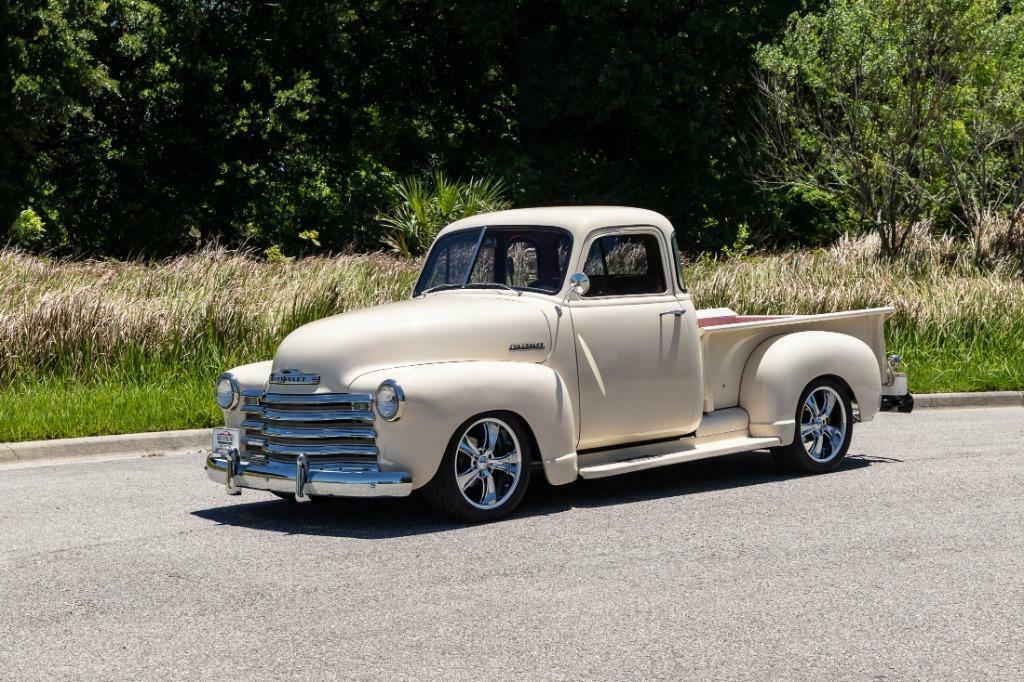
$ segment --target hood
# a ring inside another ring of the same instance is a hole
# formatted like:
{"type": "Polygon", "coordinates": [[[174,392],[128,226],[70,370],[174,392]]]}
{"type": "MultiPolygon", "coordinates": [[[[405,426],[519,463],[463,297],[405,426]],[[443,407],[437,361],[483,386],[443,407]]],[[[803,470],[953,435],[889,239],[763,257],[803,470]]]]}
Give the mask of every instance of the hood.
{"type": "MultiPolygon", "coordinates": [[[[555,306],[538,298],[486,292],[444,292],[337,315],[299,327],[284,339],[273,361],[273,372],[289,369],[320,374],[319,392],[345,392],[357,376],[370,371],[407,365],[452,361],[485,360],[544,361],[551,346],[551,330],[544,311],[548,307],[553,314],[555,306]],[[513,345],[527,345],[526,349],[510,350],[513,345]]],[[[309,393],[309,386],[275,386],[274,391],[309,393]]]]}

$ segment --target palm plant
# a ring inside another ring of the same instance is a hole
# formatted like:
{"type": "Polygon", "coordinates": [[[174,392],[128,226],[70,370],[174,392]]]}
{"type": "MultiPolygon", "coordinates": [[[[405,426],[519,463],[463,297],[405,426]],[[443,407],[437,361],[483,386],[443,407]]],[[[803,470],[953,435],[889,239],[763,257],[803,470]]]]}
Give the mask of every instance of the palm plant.
{"type": "Polygon", "coordinates": [[[390,249],[405,258],[412,258],[423,254],[429,247],[437,233],[447,224],[461,218],[481,213],[509,208],[512,204],[505,198],[506,186],[502,180],[490,178],[472,178],[467,182],[449,180],[441,171],[435,171],[429,184],[416,177],[409,177],[396,183],[395,190],[401,200],[387,212],[378,216],[378,222],[387,230],[382,240],[390,249]]]}

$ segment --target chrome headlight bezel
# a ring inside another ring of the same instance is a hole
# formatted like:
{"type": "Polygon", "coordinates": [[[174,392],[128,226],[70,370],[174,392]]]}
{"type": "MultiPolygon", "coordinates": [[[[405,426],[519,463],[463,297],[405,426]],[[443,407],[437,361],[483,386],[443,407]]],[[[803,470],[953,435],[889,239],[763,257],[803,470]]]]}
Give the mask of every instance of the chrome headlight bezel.
{"type": "Polygon", "coordinates": [[[219,407],[224,410],[231,410],[238,406],[241,394],[237,378],[229,372],[225,372],[218,377],[215,383],[215,399],[219,407]],[[221,388],[223,382],[226,382],[229,393],[222,393],[221,388]],[[225,404],[222,400],[222,395],[230,395],[230,400],[225,404]]]}
{"type": "Polygon", "coordinates": [[[374,394],[374,408],[378,416],[385,421],[390,422],[394,422],[400,419],[404,413],[405,405],[405,395],[403,390],[399,384],[393,380],[389,379],[382,382],[378,387],[374,394]],[[397,403],[393,414],[386,414],[380,405],[383,403],[390,403],[392,402],[397,403]],[[393,394],[394,400],[392,401],[390,397],[386,400],[381,400],[381,395],[382,391],[388,392],[385,394],[393,394]]]}

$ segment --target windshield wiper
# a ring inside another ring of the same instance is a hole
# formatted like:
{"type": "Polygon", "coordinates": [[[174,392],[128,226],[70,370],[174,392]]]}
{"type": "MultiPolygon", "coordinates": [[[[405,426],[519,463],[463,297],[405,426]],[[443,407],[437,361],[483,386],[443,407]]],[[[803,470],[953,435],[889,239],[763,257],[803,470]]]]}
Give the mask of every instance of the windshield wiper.
{"type": "Polygon", "coordinates": [[[459,289],[465,286],[461,284],[449,283],[444,284],[438,284],[423,291],[418,295],[425,295],[433,292],[445,290],[455,289],[459,289]]]}
{"type": "Polygon", "coordinates": [[[493,282],[480,282],[478,283],[469,283],[465,285],[465,288],[475,288],[479,289],[492,288],[498,288],[513,291],[519,295],[523,294],[520,290],[516,288],[503,283],[493,282]]]}
{"type": "Polygon", "coordinates": [[[503,283],[493,282],[477,282],[462,284],[450,283],[440,284],[423,291],[418,295],[425,295],[433,292],[446,290],[459,289],[478,289],[497,288],[512,291],[519,295],[523,294],[521,290],[503,283]]]}

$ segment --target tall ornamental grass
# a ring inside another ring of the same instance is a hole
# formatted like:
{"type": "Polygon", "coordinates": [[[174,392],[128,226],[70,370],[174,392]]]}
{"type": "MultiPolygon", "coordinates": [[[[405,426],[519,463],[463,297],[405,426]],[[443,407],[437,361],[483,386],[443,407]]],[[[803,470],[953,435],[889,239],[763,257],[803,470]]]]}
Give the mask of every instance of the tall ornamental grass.
{"type": "Polygon", "coordinates": [[[721,261],[701,260],[687,267],[685,275],[699,307],[730,307],[738,311],[761,314],[816,313],[871,307],[892,306],[897,310],[886,326],[888,351],[901,354],[909,370],[912,392],[996,390],[1018,390],[1024,387],[1024,281],[1013,257],[992,261],[990,269],[978,270],[970,247],[947,237],[935,238],[918,229],[904,258],[889,262],[878,260],[878,236],[843,240],[832,248],[721,261]]]}
{"type": "Polygon", "coordinates": [[[160,263],[48,261],[13,250],[0,251],[0,379],[4,383],[42,377],[86,380],[115,373],[131,379],[170,368],[210,371],[225,365],[271,355],[278,342],[293,329],[309,321],[337,313],[387,302],[406,295],[415,279],[416,265],[381,255],[360,255],[304,259],[292,262],[266,263],[248,254],[217,249],[160,263]]]}
{"type": "MultiPolygon", "coordinates": [[[[285,263],[266,263],[248,253],[210,250],[160,263],[51,261],[14,250],[0,251],[0,384],[9,388],[41,381],[86,382],[114,377],[134,383],[199,375],[208,383],[219,369],[246,361],[269,358],[284,335],[302,324],[328,315],[408,297],[415,279],[417,263],[379,254],[308,258],[285,263]]],[[[727,306],[746,313],[818,313],[845,309],[893,305],[898,310],[888,325],[889,350],[905,355],[914,391],[1004,389],[1024,387],[1024,280],[1009,259],[979,271],[970,252],[950,239],[931,237],[920,231],[904,259],[889,263],[877,260],[877,237],[845,239],[832,248],[729,259],[700,259],[685,266],[685,277],[699,307],[727,306]]]]}

